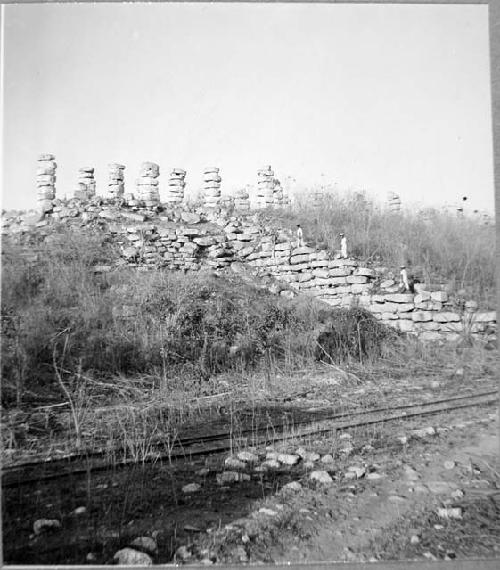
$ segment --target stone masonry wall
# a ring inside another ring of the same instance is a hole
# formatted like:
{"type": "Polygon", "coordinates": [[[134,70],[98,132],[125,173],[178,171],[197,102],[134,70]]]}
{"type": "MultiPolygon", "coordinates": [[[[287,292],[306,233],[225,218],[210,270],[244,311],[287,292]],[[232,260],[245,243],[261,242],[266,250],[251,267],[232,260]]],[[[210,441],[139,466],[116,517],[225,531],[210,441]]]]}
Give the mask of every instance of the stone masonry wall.
{"type": "Polygon", "coordinates": [[[289,229],[267,226],[258,213],[247,211],[239,212],[222,208],[190,208],[178,205],[146,207],[126,205],[120,198],[105,199],[94,196],[88,199],[54,200],[50,213],[3,214],[2,219],[2,239],[24,245],[27,257],[36,263],[36,243],[56,239],[55,225],[61,224],[91,231],[102,230],[119,249],[119,257],[113,267],[95,267],[96,272],[112,271],[116,268],[127,266],[143,270],[161,268],[196,271],[204,267],[219,271],[229,268],[235,271],[248,271],[256,277],[265,277],[272,292],[291,297],[300,294],[312,296],[332,306],[361,306],[372,312],[376,318],[402,332],[417,335],[424,340],[456,340],[465,332],[491,341],[496,338],[496,311],[478,311],[476,302],[453,298],[443,290],[425,291],[422,285],[416,285],[416,293],[400,293],[398,284],[388,277],[386,268],[365,265],[354,259],[342,259],[330,251],[297,246],[295,237],[289,229]]]}

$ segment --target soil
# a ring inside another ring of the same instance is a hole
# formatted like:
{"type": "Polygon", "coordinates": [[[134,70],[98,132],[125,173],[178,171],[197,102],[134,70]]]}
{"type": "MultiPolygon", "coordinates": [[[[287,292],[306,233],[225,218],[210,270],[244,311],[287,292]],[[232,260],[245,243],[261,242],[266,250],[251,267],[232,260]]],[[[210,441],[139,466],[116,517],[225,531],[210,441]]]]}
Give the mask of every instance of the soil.
{"type": "MultiPolygon", "coordinates": [[[[331,453],[334,462],[308,465],[303,461],[258,473],[250,464],[244,471],[250,479],[220,486],[217,481],[228,453],[170,462],[140,463],[121,469],[111,466],[108,470],[6,487],[3,492],[3,544],[5,564],[110,564],[116,551],[140,536],[154,537],[159,548],[153,557],[154,563],[183,562],[213,563],[402,560],[443,560],[500,556],[500,473],[498,419],[495,405],[484,405],[397,421],[275,443],[271,448],[250,449],[262,458],[271,451],[293,453],[300,447],[323,456],[331,453]],[[58,519],[62,525],[57,529],[34,535],[33,524],[37,519],[58,519]],[[332,477],[331,485],[319,485],[309,478],[313,470],[326,470],[332,477]],[[459,508],[461,519],[443,518],[438,515],[438,508],[459,508]],[[190,483],[199,483],[200,490],[187,494],[181,488],[190,483]],[[348,469],[353,466],[361,468],[361,478],[349,478],[348,469]],[[300,490],[290,491],[283,487],[294,480],[301,484],[300,490]],[[427,435],[414,434],[413,430],[434,427],[427,435]]],[[[440,398],[444,393],[445,384],[436,392],[427,381],[421,384],[413,383],[410,398],[421,401],[440,398]]],[[[364,389],[360,396],[376,403],[367,383],[364,388],[351,383],[351,398],[364,389]]],[[[485,389],[484,378],[468,386],[474,391],[485,389]]],[[[406,401],[403,381],[395,389],[399,390],[398,402],[406,401]]]]}

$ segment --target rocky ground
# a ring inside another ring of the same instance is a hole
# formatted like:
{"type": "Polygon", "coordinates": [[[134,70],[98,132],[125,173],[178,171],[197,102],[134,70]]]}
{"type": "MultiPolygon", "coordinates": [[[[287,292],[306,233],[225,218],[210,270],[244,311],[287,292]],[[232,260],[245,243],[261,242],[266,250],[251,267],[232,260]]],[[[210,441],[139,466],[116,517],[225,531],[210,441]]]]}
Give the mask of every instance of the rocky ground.
{"type": "MultiPolygon", "coordinates": [[[[486,405],[299,438],[295,436],[272,445],[240,448],[236,443],[233,452],[171,462],[143,463],[124,469],[111,468],[107,471],[6,488],[3,493],[4,555],[6,563],[84,564],[89,563],[217,563],[399,560],[444,560],[498,556],[500,532],[500,469],[498,451],[498,419],[495,405],[486,405]]],[[[457,379],[441,382],[413,380],[410,400],[439,399],[457,379]]],[[[351,381],[350,398],[367,399],[371,405],[384,403],[383,383],[365,382],[362,387],[351,381]]],[[[332,386],[321,377],[309,397],[331,396],[332,386]]],[[[392,382],[396,401],[405,401],[407,378],[392,382]]],[[[485,390],[485,377],[468,380],[471,391],[485,390]]],[[[343,383],[344,399],[349,396],[343,383]]]]}

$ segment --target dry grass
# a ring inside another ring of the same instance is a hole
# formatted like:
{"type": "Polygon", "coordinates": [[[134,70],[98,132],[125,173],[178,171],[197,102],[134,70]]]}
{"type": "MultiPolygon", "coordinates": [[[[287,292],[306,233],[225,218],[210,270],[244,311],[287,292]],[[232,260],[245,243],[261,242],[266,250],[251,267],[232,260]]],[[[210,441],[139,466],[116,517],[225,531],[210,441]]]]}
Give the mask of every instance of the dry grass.
{"type": "Polygon", "coordinates": [[[340,250],[339,232],[347,234],[349,253],[362,260],[382,264],[397,273],[400,264],[405,263],[417,279],[424,283],[447,283],[451,291],[465,290],[466,295],[479,301],[484,307],[495,307],[495,228],[493,223],[486,225],[479,220],[468,218],[460,218],[449,213],[431,209],[421,213],[408,210],[394,213],[382,208],[380,204],[368,201],[358,193],[339,194],[329,187],[325,187],[321,198],[315,202],[313,192],[301,195],[293,208],[285,211],[268,211],[262,216],[275,222],[285,223],[293,231],[297,223],[302,226],[306,243],[315,244],[335,250],[340,250]]]}

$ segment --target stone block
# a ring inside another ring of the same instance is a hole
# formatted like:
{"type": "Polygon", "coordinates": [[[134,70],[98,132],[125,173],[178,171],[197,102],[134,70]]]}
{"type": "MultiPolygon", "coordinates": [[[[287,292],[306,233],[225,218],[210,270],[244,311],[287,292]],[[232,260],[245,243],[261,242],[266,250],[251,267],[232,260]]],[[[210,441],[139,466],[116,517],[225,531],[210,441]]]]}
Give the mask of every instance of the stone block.
{"type": "Polygon", "coordinates": [[[448,322],[446,323],[442,323],[440,326],[439,330],[444,332],[457,333],[463,332],[464,328],[464,327],[463,323],[459,322],[448,322]]]}
{"type": "Polygon", "coordinates": [[[413,311],[415,306],[414,305],[413,303],[398,303],[397,311],[401,313],[412,311],[413,311]]]}
{"type": "Polygon", "coordinates": [[[426,291],[421,291],[421,292],[414,296],[414,303],[417,304],[424,303],[422,302],[429,301],[431,298],[431,293],[426,291]]]}
{"type": "Polygon", "coordinates": [[[385,300],[390,302],[397,303],[414,303],[414,295],[411,293],[394,293],[392,294],[385,294],[384,296],[385,300]]]}
{"type": "Polygon", "coordinates": [[[306,246],[302,247],[292,249],[292,256],[303,255],[308,255],[316,252],[313,248],[306,246]]]}
{"type": "Polygon", "coordinates": [[[431,322],[417,322],[416,325],[420,331],[436,331],[440,330],[440,324],[433,321],[429,321],[431,322]]]}
{"type": "Polygon", "coordinates": [[[313,271],[313,275],[317,277],[324,278],[328,278],[329,276],[329,271],[324,269],[314,269],[313,271]]]}
{"type": "Polygon", "coordinates": [[[474,323],[491,323],[496,322],[496,311],[489,311],[485,312],[479,312],[474,315],[473,320],[474,323]]]}
{"type": "Polygon", "coordinates": [[[328,263],[329,263],[327,259],[320,259],[311,262],[311,267],[314,268],[328,268],[328,263]]]}
{"type": "Polygon", "coordinates": [[[448,296],[447,292],[443,291],[434,291],[436,292],[431,292],[431,299],[432,301],[436,301],[441,303],[445,303],[447,301],[448,297],[448,296]]]}
{"type": "Polygon", "coordinates": [[[208,247],[214,245],[218,243],[216,239],[212,236],[206,236],[202,237],[195,237],[192,241],[202,247],[208,247]]]}
{"type": "Polygon", "coordinates": [[[352,293],[358,294],[365,293],[369,291],[373,288],[373,284],[371,283],[366,283],[364,284],[355,284],[351,285],[351,289],[352,293]]]}
{"type": "Polygon", "coordinates": [[[412,313],[412,320],[415,322],[427,322],[432,321],[433,317],[433,314],[429,311],[425,311],[417,310],[412,313]]]}
{"type": "Polygon", "coordinates": [[[290,259],[290,264],[295,265],[305,263],[311,261],[310,256],[312,254],[306,254],[296,255],[292,255],[290,259]]]}
{"type": "Polygon", "coordinates": [[[350,275],[352,271],[352,268],[348,267],[344,267],[340,268],[335,268],[329,269],[329,275],[332,277],[346,277],[350,275]]]}
{"type": "Polygon", "coordinates": [[[372,268],[368,268],[359,267],[355,269],[354,274],[354,275],[359,276],[371,277],[375,277],[375,272],[372,268]]]}
{"type": "Polygon", "coordinates": [[[394,280],[390,279],[386,280],[385,280],[380,283],[380,288],[385,289],[389,288],[395,285],[395,284],[394,280]]]}
{"type": "Polygon", "coordinates": [[[352,259],[337,259],[333,260],[330,260],[329,265],[330,268],[343,267],[357,267],[358,265],[357,261],[356,261],[352,259]]]}
{"type": "Polygon", "coordinates": [[[455,322],[460,322],[461,318],[459,314],[451,312],[442,312],[440,313],[434,313],[433,316],[433,320],[436,322],[442,323],[455,322]]]}
{"type": "Polygon", "coordinates": [[[332,286],[342,285],[346,285],[347,283],[347,278],[345,277],[330,277],[329,280],[329,284],[332,286]]]}
{"type": "Polygon", "coordinates": [[[415,332],[415,324],[410,320],[400,320],[399,323],[399,330],[404,333],[415,332]]]}
{"type": "Polygon", "coordinates": [[[399,318],[397,314],[396,313],[386,312],[382,312],[381,315],[382,320],[398,320],[399,318]]]}
{"type": "Polygon", "coordinates": [[[367,282],[368,281],[368,277],[360,275],[352,275],[347,277],[347,283],[352,284],[363,284],[367,282]]]}

